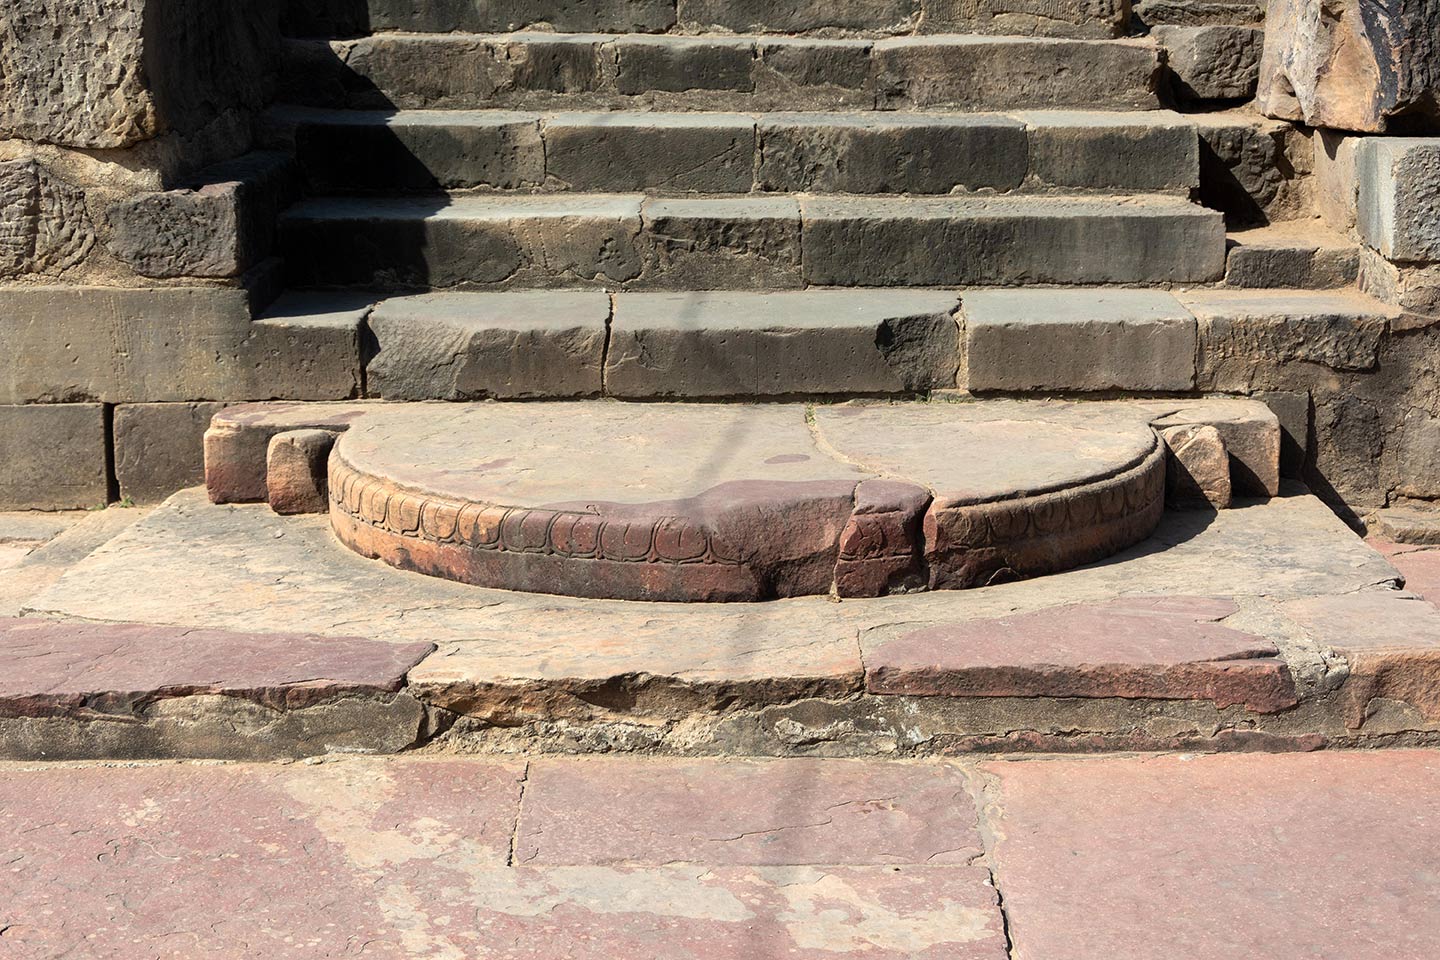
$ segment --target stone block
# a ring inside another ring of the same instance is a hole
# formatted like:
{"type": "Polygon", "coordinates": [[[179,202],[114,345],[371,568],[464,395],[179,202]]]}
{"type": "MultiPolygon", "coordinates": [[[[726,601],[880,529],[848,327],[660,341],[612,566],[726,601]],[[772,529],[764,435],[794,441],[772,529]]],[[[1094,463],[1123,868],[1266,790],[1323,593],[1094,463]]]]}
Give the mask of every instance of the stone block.
{"type": "Polygon", "coordinates": [[[291,159],[280,153],[258,152],[203,170],[194,181],[178,189],[141,195],[112,204],[107,213],[110,229],[108,245],[112,254],[144,276],[158,278],[194,277],[207,278],[231,278],[240,276],[273,252],[276,215],[297,196],[291,159]]]}
{"type": "Polygon", "coordinates": [[[139,504],[159,503],[178,490],[202,483],[204,478],[203,436],[214,414],[222,410],[225,404],[200,402],[196,403],[128,403],[115,406],[113,427],[115,472],[121,498],[139,504]]]}
{"type": "Polygon", "coordinates": [[[909,393],[954,386],[959,352],[955,294],[923,291],[808,291],[767,293],[729,292],[710,294],[672,293],[617,294],[606,366],[606,393],[622,397],[768,397],[788,395],[909,393]]]}
{"type": "Polygon", "coordinates": [[[680,92],[698,90],[749,92],[753,90],[752,64],[755,58],[755,41],[746,39],[700,38],[660,36],[624,36],[613,41],[617,64],[616,87],[621,95],[637,95],[652,92],[680,92]]]}
{"type": "Polygon", "coordinates": [[[266,461],[267,502],[277,514],[287,515],[325,513],[329,507],[328,461],[337,433],[316,428],[281,432],[271,437],[267,448],[266,461]]]}
{"type": "Polygon", "coordinates": [[[1433,122],[1440,112],[1440,8],[1428,0],[1404,0],[1382,5],[1363,0],[1269,0],[1266,19],[1266,39],[1260,69],[1257,105],[1264,114],[1281,119],[1302,121],[1309,126],[1364,132],[1388,132],[1393,123],[1433,122]]]}
{"type": "Polygon", "coordinates": [[[1427,262],[1440,260],[1440,138],[1372,138],[1364,138],[1358,149],[1356,159],[1359,232],[1367,244],[1388,259],[1396,261],[1427,262]]]}
{"type": "MultiPolygon", "coordinates": [[[[1432,546],[1440,544],[1440,509],[1428,503],[1393,506],[1377,511],[1368,526],[1368,534],[1399,544],[1432,546]]],[[[1440,558],[1440,553],[1428,551],[1430,562],[1440,558]]],[[[1391,562],[1396,562],[1392,555],[1391,562]]]]}
{"type": "Polygon", "coordinates": [[[1305,387],[1314,379],[1328,381],[1336,371],[1355,372],[1373,370],[1379,361],[1380,342],[1390,318],[1398,312],[1371,298],[1351,292],[1251,291],[1196,291],[1177,292],[1177,297],[1198,319],[1197,386],[1200,390],[1242,393],[1271,389],[1292,390],[1305,387]]]}
{"type": "Polygon", "coordinates": [[[1264,35],[1262,30],[1241,26],[1208,25],[1204,26],[1159,26],[1150,33],[1165,50],[1174,90],[1180,101],[1245,100],[1254,96],[1259,70],[1259,61],[1264,35]]]}
{"type": "Polygon", "coordinates": [[[282,219],[281,230],[288,274],[296,284],[436,288],[462,284],[565,287],[619,284],[639,277],[642,267],[638,243],[641,196],[566,196],[480,195],[310,199],[290,208],[282,219]]]}
{"type": "Polygon", "coordinates": [[[1194,388],[1196,320],[1169,294],[1161,291],[1043,290],[975,290],[963,294],[964,337],[967,372],[965,386],[974,391],[1184,391],[1194,388]]]}
{"type": "Polygon", "coordinates": [[[1253,395],[1253,399],[1265,404],[1276,417],[1280,427],[1279,473],[1282,478],[1301,478],[1307,461],[1310,442],[1311,412],[1311,399],[1308,392],[1264,391],[1253,395]]]}
{"type": "Polygon", "coordinates": [[[407,0],[364,0],[367,13],[358,24],[348,18],[352,24],[366,29],[421,33],[465,32],[470,33],[505,33],[539,28],[568,33],[600,32],[619,33],[664,31],[675,24],[674,0],[498,0],[478,4],[470,0],[428,0],[418,3],[407,0]]]}
{"type": "Polygon", "coordinates": [[[262,403],[232,405],[214,417],[204,436],[205,482],[209,499],[214,503],[264,502],[268,499],[267,463],[270,440],[278,434],[294,431],[315,430],[337,433],[345,430],[372,405],[364,403],[262,403]]]}
{"type": "Polygon", "coordinates": [[[80,263],[94,246],[96,231],[86,206],[84,193],[53,174],[48,168],[31,159],[0,161],[0,279],[9,279],[28,274],[57,275],[80,263]]]}
{"type": "Polygon", "coordinates": [[[610,299],[604,292],[526,292],[433,294],[384,300],[370,315],[368,324],[380,350],[367,365],[367,385],[370,393],[388,400],[459,400],[594,396],[600,394],[610,299]]]}
{"type": "Polygon", "coordinates": [[[412,111],[389,113],[361,111],[332,111],[302,117],[295,126],[295,150],[308,188],[315,193],[451,189],[483,186],[510,190],[542,184],[545,176],[545,153],[536,116],[502,111],[464,112],[412,111]]]}
{"type": "Polygon", "coordinates": [[[558,114],[544,119],[544,170],[553,183],[575,190],[605,191],[660,190],[720,193],[748,193],[753,186],[756,148],[756,120],[750,116],[707,113],[558,114]]]}
{"type": "Polygon", "coordinates": [[[86,0],[10,0],[0,37],[0,139],[17,138],[80,148],[125,148],[168,132],[193,133],[227,111],[259,109],[268,101],[279,42],[277,4],[258,4],[235,0],[86,0]]]}
{"type": "Polygon", "coordinates": [[[884,39],[874,44],[878,104],[891,109],[943,107],[966,110],[1066,107],[1124,110],[1157,108],[1156,79],[1159,68],[1158,49],[1144,43],[996,38],[956,35],[941,37],[884,39]]]}
{"type": "Polygon", "coordinates": [[[1230,459],[1220,432],[1210,425],[1188,425],[1161,429],[1160,435],[1167,448],[1166,497],[1167,508],[1191,509],[1201,507],[1229,509],[1232,499],[1230,459]]]}
{"type": "Polygon", "coordinates": [[[829,113],[762,116],[759,121],[760,155],[756,180],[760,189],[785,192],[946,194],[957,188],[1010,190],[1019,186],[1027,170],[1026,128],[1016,120],[1002,117],[928,117],[920,114],[874,113],[867,116],[829,113]]]}
{"type": "Polygon", "coordinates": [[[1156,421],[1155,426],[1161,430],[1184,426],[1209,426],[1216,430],[1229,456],[1231,487],[1236,495],[1273,497],[1279,493],[1281,442],[1280,424],[1275,414],[1262,402],[1236,399],[1212,399],[1192,402],[1156,421]]]}
{"type": "Polygon", "coordinates": [[[1173,112],[1158,110],[1117,115],[1113,112],[1035,111],[1017,115],[1027,125],[1029,144],[1029,175],[1038,186],[1144,192],[1179,192],[1192,190],[1199,184],[1199,142],[1194,122],[1173,112]]]}
{"type": "Polygon", "coordinates": [[[1133,5],[1134,18],[1144,25],[1152,26],[1166,24],[1182,26],[1231,25],[1260,25],[1265,18],[1265,0],[1240,0],[1236,3],[1225,0],[1137,0],[1133,5]]]}
{"type": "Polygon", "coordinates": [[[757,43],[757,59],[753,67],[756,94],[780,97],[788,109],[798,109],[807,104],[830,107],[853,106],[867,109],[873,106],[873,88],[870,65],[871,41],[861,40],[819,39],[782,37],[761,37],[757,43]]]}
{"type": "Polygon", "coordinates": [[[607,88],[613,72],[613,57],[607,37],[596,35],[552,35],[537,33],[500,36],[430,34],[408,35],[385,34],[327,45],[327,50],[312,51],[310,76],[297,92],[303,97],[317,72],[329,79],[325,88],[338,83],[345,105],[368,109],[408,109],[473,108],[478,104],[520,107],[534,100],[591,93],[607,88]]]}
{"type": "Polygon", "coordinates": [[[924,17],[920,26],[923,31],[934,33],[977,33],[998,35],[1107,38],[1122,35],[1129,22],[1130,4],[1124,0],[923,0],[924,17]]]}
{"type": "Polygon", "coordinates": [[[717,28],[738,33],[798,33],[815,30],[857,30],[871,32],[906,32],[913,28],[920,14],[921,0],[745,0],[678,0],[678,20],[686,29],[711,30],[717,28]]]}
{"type": "Polygon", "coordinates": [[[0,404],[0,510],[42,509],[47,510],[91,508],[104,505],[109,498],[106,414],[102,404],[73,404],[13,406],[0,404]]]}
{"type": "Polygon", "coordinates": [[[1428,327],[1440,322],[1440,264],[1410,264],[1393,262],[1367,246],[1362,246],[1359,255],[1359,286],[1362,291],[1395,308],[1398,314],[1391,321],[1392,329],[1396,331],[1428,327]]]}
{"type": "Polygon", "coordinates": [[[1226,284],[1232,287],[1314,290],[1353,286],[1359,274],[1360,250],[1353,241],[1332,233],[1315,220],[1281,222],[1272,226],[1233,232],[1228,239],[1226,284]]]}
{"type": "Polygon", "coordinates": [[[1228,112],[1193,116],[1201,137],[1199,200],[1209,207],[1223,211],[1231,225],[1266,224],[1272,219],[1270,214],[1285,203],[1291,165],[1286,156],[1287,126],[1240,112],[1228,112]]]}
{"type": "Polygon", "coordinates": [[[673,289],[773,289],[801,287],[801,220],[799,204],[791,197],[753,197],[749,198],[648,199],[643,208],[647,262],[645,284],[673,289]]]}
{"type": "Polygon", "coordinates": [[[1297,703],[1294,681],[1272,642],[1218,622],[1239,612],[1233,600],[1180,595],[1160,597],[1129,597],[1103,602],[1072,603],[999,617],[881,628],[862,634],[862,648],[868,668],[867,689],[877,694],[961,697],[1048,697],[1212,700],[1219,708],[1241,705],[1255,713],[1276,713],[1297,703]]]}
{"type": "Polygon", "coordinates": [[[1313,194],[1316,210],[1331,229],[1348,234],[1357,224],[1358,174],[1356,165],[1358,149],[1366,138],[1347,135],[1341,132],[1322,129],[1315,131],[1313,194]]]}
{"type": "Polygon", "coordinates": [[[1110,199],[1032,197],[980,198],[915,198],[815,197],[802,199],[806,281],[811,284],[880,286],[1039,283],[1077,284],[1191,282],[1217,279],[1223,271],[1223,225],[1219,216],[1180,199],[1119,203],[1110,199]]]}

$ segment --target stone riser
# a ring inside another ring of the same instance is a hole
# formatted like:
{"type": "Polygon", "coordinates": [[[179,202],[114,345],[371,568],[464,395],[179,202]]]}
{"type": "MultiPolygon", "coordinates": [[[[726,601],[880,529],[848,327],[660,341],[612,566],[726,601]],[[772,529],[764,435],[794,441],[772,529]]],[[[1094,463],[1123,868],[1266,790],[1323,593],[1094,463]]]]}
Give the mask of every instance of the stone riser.
{"type": "Polygon", "coordinates": [[[875,42],[744,37],[672,37],[565,34],[464,35],[383,35],[346,41],[293,41],[287,45],[283,101],[308,105],[367,109],[430,108],[756,110],[857,109],[906,110],[949,109],[970,111],[1024,109],[1146,110],[1158,108],[1159,51],[1142,41],[1080,41],[1006,37],[905,38],[875,42]]]}
{"type": "Polygon", "coordinates": [[[1054,284],[1145,284],[1206,282],[1219,279],[1224,269],[1224,227],[1220,215],[1174,198],[1008,198],[1000,200],[776,197],[657,200],[628,194],[514,198],[318,199],[292,207],[282,220],[282,244],[292,285],[361,285],[385,289],[458,287],[550,288],[583,286],[677,290],[797,288],[808,285],[899,286],[1054,284]]]}
{"type": "Polygon", "coordinates": [[[1032,191],[1187,192],[1199,185],[1198,134],[1180,115],[1161,111],[1126,114],[1046,112],[1016,115],[810,114],[743,115],[682,113],[602,114],[487,112],[303,112],[286,117],[305,178],[312,193],[387,192],[486,187],[505,190],[749,193],[768,192],[948,194],[955,190],[1032,191]]]}
{"type": "Polygon", "coordinates": [[[344,36],[376,29],[420,32],[509,31],[535,27],[581,32],[693,33],[697,31],[802,33],[807,32],[888,35],[918,32],[952,32],[1100,37],[1116,36],[1128,20],[1129,4],[1120,0],[1024,0],[1002,4],[936,0],[809,0],[781,3],[753,0],[513,0],[479,3],[472,0],[368,0],[340,5],[330,0],[306,0],[291,5],[286,26],[294,36],[344,36]]]}

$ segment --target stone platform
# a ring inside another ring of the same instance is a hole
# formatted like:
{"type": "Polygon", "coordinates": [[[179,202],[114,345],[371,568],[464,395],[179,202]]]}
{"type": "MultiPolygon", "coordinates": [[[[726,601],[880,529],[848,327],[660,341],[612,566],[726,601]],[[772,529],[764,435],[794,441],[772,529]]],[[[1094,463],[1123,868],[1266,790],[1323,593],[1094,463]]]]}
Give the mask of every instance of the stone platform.
{"type": "Polygon", "coordinates": [[[1426,957],[1440,936],[1433,797],[1440,784],[1440,756],[1432,750],[1285,756],[1167,756],[974,761],[720,760],[604,758],[344,758],[316,764],[0,765],[0,834],[5,835],[6,869],[0,873],[0,938],[8,958],[256,957],[296,960],[337,957],[615,960],[619,958],[754,960],[1057,960],[1209,958],[1390,960],[1426,957]]]}
{"type": "MultiPolygon", "coordinates": [[[[192,489],[143,517],[133,510],[96,513],[11,567],[2,578],[23,590],[0,634],[0,754],[11,758],[164,757],[276,758],[356,751],[608,752],[777,756],[916,756],[978,751],[1141,749],[1312,749],[1320,746],[1418,744],[1440,739],[1440,609],[1401,587],[1403,574],[1302,490],[1222,511],[1167,511],[1153,536],[1103,562],[1047,577],[963,591],[858,599],[804,597],[759,604],[683,604],[588,600],[482,588],[405,572],[365,559],[335,541],[324,516],[278,516],[266,505],[215,505],[192,489]],[[54,565],[61,539],[78,542],[111,519],[123,513],[128,524],[87,557],[54,565]]],[[[1383,546],[1421,594],[1439,598],[1434,549],[1383,546]]]]}
{"type": "Polygon", "coordinates": [[[1227,505],[1231,486],[1273,494],[1278,471],[1279,423],[1261,404],[1235,400],[1078,403],[998,401],[806,404],[636,404],[632,403],[249,405],[220,412],[206,437],[207,486],[216,503],[266,498],[280,512],[328,509],[338,539],[360,553],[404,569],[477,585],[571,596],[642,601],[755,601],[820,594],[860,597],[973,587],[1052,573],[1107,557],[1152,533],[1165,506],[1167,451],[1161,432],[1177,425],[1211,428],[1211,461],[1197,465],[1189,452],[1176,452],[1175,478],[1203,467],[1194,485],[1222,484],[1227,505]]]}

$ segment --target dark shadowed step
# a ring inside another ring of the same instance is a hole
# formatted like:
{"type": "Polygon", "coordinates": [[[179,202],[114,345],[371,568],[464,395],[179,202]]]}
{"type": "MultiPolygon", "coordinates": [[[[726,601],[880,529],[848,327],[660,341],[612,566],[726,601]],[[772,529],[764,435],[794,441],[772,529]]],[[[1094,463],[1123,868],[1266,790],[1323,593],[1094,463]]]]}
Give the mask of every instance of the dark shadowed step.
{"type": "Polygon", "coordinates": [[[545,113],[514,111],[360,111],[293,108],[272,113],[272,123],[292,139],[308,184],[317,193],[421,191],[478,187],[557,191],[644,191],[662,193],[808,192],[946,194],[953,191],[1087,189],[1127,192],[1190,191],[1199,181],[1198,136],[1192,123],[1170,111],[1091,112],[1037,111],[1010,115],[880,112],[729,114],[697,112],[545,113]]]}
{"type": "Polygon", "coordinates": [[[307,105],[364,108],[486,108],[738,110],[883,109],[959,110],[1052,109],[1142,110],[1160,107],[1156,86],[1160,65],[1158,48],[1145,41],[1100,41],[970,36],[904,37],[874,41],[751,36],[684,36],[516,33],[512,34],[384,34],[342,41],[293,41],[287,44],[283,100],[307,105]]]}
{"type": "Polygon", "coordinates": [[[1129,3],[1113,0],[813,0],[517,0],[478,3],[473,0],[297,0],[288,5],[285,25],[290,34],[308,36],[345,36],[377,29],[415,32],[502,31],[529,29],[612,33],[721,30],[731,32],[902,34],[917,30],[1065,36],[1110,37],[1122,31],[1129,17],[1129,3]]]}
{"type": "Polygon", "coordinates": [[[1014,197],[996,198],[794,197],[783,195],[729,198],[660,199],[631,194],[579,194],[539,196],[432,196],[312,199],[289,209],[282,221],[282,242],[291,281],[298,285],[361,285],[383,288],[600,286],[664,289],[797,288],[804,285],[877,286],[1046,283],[1067,284],[1202,282],[1218,279],[1224,268],[1224,230],[1221,215],[1175,197],[1014,197]]]}

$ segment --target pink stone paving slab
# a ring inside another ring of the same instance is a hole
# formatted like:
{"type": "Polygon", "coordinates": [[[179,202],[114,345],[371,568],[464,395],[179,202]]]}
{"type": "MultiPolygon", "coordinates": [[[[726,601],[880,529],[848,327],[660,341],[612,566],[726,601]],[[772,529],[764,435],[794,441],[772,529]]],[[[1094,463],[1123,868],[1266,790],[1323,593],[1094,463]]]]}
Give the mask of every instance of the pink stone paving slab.
{"type": "Polygon", "coordinates": [[[300,708],[361,693],[393,693],[401,688],[406,672],[435,648],[427,643],[392,644],[367,639],[279,633],[264,634],[132,624],[101,624],[22,618],[0,620],[0,717],[132,713],[154,700],[203,694],[245,698],[276,709],[300,708]]]}
{"type": "Polygon", "coordinates": [[[1123,598],[1102,603],[1066,605],[1012,616],[932,625],[921,629],[891,628],[872,632],[862,638],[870,692],[927,696],[1104,697],[1213,700],[1220,708],[1241,704],[1257,712],[1277,712],[1299,702],[1290,672],[1272,642],[1216,623],[1239,610],[1232,600],[1191,596],[1123,598]]]}
{"type": "Polygon", "coordinates": [[[803,960],[1006,960],[1001,914],[985,868],[964,866],[631,866],[505,867],[523,765],[469,759],[379,761],[366,759],[312,765],[160,766],[40,769],[0,766],[0,955],[26,960],[54,957],[309,960],[335,957],[572,960],[735,958],[803,960]]]}
{"type": "Polygon", "coordinates": [[[1440,548],[1393,543],[1371,539],[1367,541],[1387,558],[1392,565],[1405,577],[1405,589],[1435,603],[1440,603],[1440,548]]]}
{"type": "Polygon", "coordinates": [[[1410,594],[1396,591],[1373,590],[1335,596],[1300,599],[1283,604],[1282,610],[1314,639],[1345,658],[1350,673],[1340,692],[1346,726],[1359,730],[1371,715],[1388,705],[1400,705],[1427,720],[1440,720],[1440,609],[1410,594]]]}
{"type": "Polygon", "coordinates": [[[741,865],[965,863],[981,851],[969,780],[959,767],[942,763],[903,763],[876,761],[777,760],[678,761],[554,759],[532,764],[516,840],[515,863],[541,865],[698,862],[741,865]]]}
{"type": "Polygon", "coordinates": [[[1440,753],[1436,752],[1378,752],[995,762],[982,768],[994,780],[988,792],[996,837],[993,864],[1009,923],[1014,960],[1154,960],[1244,958],[1248,960],[1421,960],[1435,956],[1440,937],[1440,819],[1433,800],[1440,787],[1440,753]]]}

